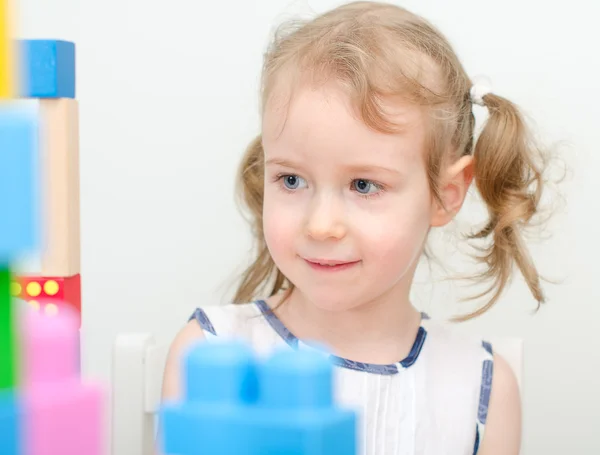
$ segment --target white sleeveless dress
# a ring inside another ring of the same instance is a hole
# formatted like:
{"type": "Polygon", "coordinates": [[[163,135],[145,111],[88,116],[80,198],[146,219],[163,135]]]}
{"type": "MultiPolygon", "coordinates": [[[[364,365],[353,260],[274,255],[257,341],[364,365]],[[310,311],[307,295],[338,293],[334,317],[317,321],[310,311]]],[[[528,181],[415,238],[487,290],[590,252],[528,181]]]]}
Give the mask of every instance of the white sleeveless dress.
{"type": "MultiPolygon", "coordinates": [[[[336,400],[340,405],[354,409],[358,418],[358,447],[361,455],[476,455],[484,433],[492,381],[493,367],[492,347],[489,343],[466,338],[451,332],[449,328],[435,323],[423,314],[422,323],[409,355],[397,363],[386,365],[360,363],[333,356],[336,400]]],[[[247,342],[260,354],[267,354],[276,347],[287,346],[291,349],[313,349],[294,336],[271,311],[265,301],[259,300],[248,304],[236,305],[208,306],[196,309],[190,320],[195,319],[203,330],[208,341],[215,338],[241,338],[247,342]]]]}

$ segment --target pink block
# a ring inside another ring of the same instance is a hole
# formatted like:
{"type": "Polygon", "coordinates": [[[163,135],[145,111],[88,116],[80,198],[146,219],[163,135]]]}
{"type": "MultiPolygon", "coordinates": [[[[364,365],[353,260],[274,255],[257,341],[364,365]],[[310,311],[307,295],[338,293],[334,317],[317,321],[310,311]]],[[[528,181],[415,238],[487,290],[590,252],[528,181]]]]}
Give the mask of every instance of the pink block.
{"type": "Polygon", "coordinates": [[[24,319],[23,360],[23,391],[25,405],[24,440],[26,455],[101,455],[105,453],[105,434],[104,430],[105,394],[103,388],[97,385],[84,383],[80,379],[78,371],[78,320],[76,314],[64,311],[52,317],[29,310],[24,319]]]}
{"type": "Polygon", "coordinates": [[[60,312],[55,315],[49,316],[37,311],[26,311],[24,316],[23,341],[24,348],[23,377],[25,387],[51,383],[58,383],[75,378],[78,374],[78,360],[79,352],[77,324],[74,313],[67,308],[62,307],[60,312]]]}

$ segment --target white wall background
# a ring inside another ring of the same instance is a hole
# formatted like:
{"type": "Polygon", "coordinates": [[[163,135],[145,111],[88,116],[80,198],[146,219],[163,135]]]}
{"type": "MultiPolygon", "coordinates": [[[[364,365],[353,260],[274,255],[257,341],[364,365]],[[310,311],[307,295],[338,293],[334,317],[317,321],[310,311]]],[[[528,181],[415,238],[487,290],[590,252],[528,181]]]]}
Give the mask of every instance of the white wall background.
{"type": "MultiPolygon", "coordinates": [[[[244,146],[258,130],[257,93],[261,55],[273,26],[297,12],[323,11],[339,4],[334,0],[262,1],[123,0],[20,0],[20,35],[29,38],[61,38],[78,43],[78,95],[81,105],[81,185],[83,308],[87,347],[84,363],[87,374],[109,379],[111,342],[122,331],[153,331],[162,342],[168,342],[198,304],[218,304],[232,294],[228,286],[250,245],[246,228],[233,202],[233,175],[244,146]]],[[[595,330],[600,322],[600,292],[597,285],[600,242],[597,232],[600,185],[600,95],[598,89],[600,66],[598,55],[600,6],[595,2],[575,0],[553,4],[542,0],[490,2],[478,0],[396,0],[436,23],[451,39],[470,73],[491,75],[497,93],[520,103],[549,142],[564,141],[562,155],[572,171],[560,190],[565,200],[547,232],[551,238],[531,245],[543,273],[562,282],[546,286],[549,303],[533,316],[534,303],[518,278],[499,306],[463,329],[496,335],[522,336],[526,342],[524,453],[528,455],[600,454],[599,336],[595,330]]],[[[459,285],[432,280],[424,267],[415,290],[416,303],[435,314],[456,310],[455,297],[464,294],[459,285]]],[[[448,265],[463,267],[467,259],[446,248],[437,252],[448,265]]],[[[481,212],[474,202],[467,204],[458,224],[466,223],[481,212]]],[[[436,270],[433,278],[444,277],[436,270]]]]}

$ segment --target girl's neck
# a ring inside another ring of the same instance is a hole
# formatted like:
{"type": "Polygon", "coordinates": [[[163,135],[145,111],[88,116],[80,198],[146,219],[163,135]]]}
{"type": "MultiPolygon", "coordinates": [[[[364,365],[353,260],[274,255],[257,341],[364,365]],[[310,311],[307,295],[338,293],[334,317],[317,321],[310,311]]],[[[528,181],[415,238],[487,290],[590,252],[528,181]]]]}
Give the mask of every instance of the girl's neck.
{"type": "MultiPolygon", "coordinates": [[[[421,315],[410,303],[407,291],[396,289],[372,301],[344,311],[330,311],[321,308],[308,300],[298,289],[294,289],[286,300],[276,311],[277,316],[292,333],[300,339],[326,345],[334,354],[354,361],[378,364],[388,364],[400,361],[408,355],[416,337],[421,321],[421,315]]],[[[273,296],[270,302],[271,307],[276,306],[284,296],[273,296]]]]}

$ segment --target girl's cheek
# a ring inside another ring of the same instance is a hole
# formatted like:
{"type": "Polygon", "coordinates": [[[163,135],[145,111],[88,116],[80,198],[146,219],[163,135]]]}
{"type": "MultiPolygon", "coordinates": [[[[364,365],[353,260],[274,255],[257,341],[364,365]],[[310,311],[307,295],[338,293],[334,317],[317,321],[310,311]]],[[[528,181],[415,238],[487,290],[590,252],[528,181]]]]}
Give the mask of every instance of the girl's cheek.
{"type": "Polygon", "coordinates": [[[264,236],[266,244],[272,257],[279,266],[284,257],[288,256],[290,251],[295,243],[298,227],[296,223],[284,214],[265,217],[263,221],[264,236]]]}
{"type": "Polygon", "coordinates": [[[263,206],[263,228],[265,236],[270,248],[288,242],[301,227],[302,215],[303,212],[299,201],[295,196],[282,193],[277,189],[275,194],[265,194],[263,206]]]}

